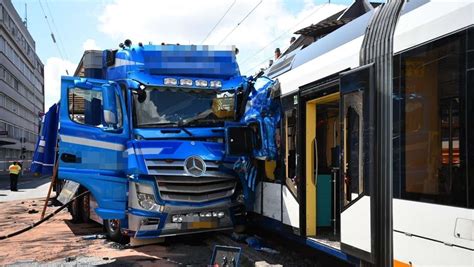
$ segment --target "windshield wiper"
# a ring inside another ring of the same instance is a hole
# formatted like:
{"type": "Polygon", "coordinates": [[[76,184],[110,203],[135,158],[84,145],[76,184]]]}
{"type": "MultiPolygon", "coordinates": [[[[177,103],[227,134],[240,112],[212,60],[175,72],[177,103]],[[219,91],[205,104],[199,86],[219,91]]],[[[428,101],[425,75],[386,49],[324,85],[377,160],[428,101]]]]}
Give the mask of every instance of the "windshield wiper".
{"type": "Polygon", "coordinates": [[[200,125],[206,125],[211,124],[222,123],[222,121],[214,119],[195,119],[197,120],[193,120],[186,123],[185,125],[193,126],[200,125]]]}
{"type": "Polygon", "coordinates": [[[140,124],[139,126],[141,127],[146,126],[144,127],[161,126],[168,126],[175,127],[183,131],[193,138],[194,135],[189,130],[184,127],[182,122],[177,122],[179,123],[173,122],[167,122],[165,123],[148,123],[140,124]]]}
{"type": "Polygon", "coordinates": [[[179,128],[180,129],[187,133],[189,136],[193,137],[193,134],[187,129],[185,127],[182,120],[180,120],[177,124],[177,125],[179,128]]]}

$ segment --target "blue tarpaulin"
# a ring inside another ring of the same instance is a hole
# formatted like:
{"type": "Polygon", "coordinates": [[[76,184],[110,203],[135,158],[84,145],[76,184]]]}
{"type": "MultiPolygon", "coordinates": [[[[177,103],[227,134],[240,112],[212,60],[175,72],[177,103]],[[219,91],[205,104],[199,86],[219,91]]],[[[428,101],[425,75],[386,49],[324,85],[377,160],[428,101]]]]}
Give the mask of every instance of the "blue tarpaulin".
{"type": "Polygon", "coordinates": [[[39,173],[45,175],[52,174],[55,161],[56,151],[55,152],[58,129],[59,113],[59,104],[53,104],[43,118],[41,129],[41,133],[36,144],[34,153],[33,160],[31,167],[31,171],[35,173],[39,173]]]}

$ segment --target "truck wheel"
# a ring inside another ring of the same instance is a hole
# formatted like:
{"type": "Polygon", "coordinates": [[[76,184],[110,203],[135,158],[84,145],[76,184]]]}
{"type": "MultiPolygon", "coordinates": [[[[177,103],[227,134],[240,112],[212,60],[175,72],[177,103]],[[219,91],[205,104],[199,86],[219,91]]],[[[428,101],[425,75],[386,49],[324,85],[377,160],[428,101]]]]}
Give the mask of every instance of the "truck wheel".
{"type": "Polygon", "coordinates": [[[86,223],[89,222],[90,218],[90,192],[79,199],[81,207],[81,216],[82,222],[86,223]]]}
{"type": "Polygon", "coordinates": [[[71,222],[74,223],[81,223],[82,221],[82,213],[81,215],[82,203],[81,198],[77,199],[75,199],[69,206],[68,208],[70,213],[72,217],[71,222]]]}
{"type": "Polygon", "coordinates": [[[121,233],[121,229],[120,220],[118,219],[108,219],[104,220],[104,226],[108,236],[110,240],[121,244],[126,244],[130,242],[130,237],[126,236],[121,233]]]}

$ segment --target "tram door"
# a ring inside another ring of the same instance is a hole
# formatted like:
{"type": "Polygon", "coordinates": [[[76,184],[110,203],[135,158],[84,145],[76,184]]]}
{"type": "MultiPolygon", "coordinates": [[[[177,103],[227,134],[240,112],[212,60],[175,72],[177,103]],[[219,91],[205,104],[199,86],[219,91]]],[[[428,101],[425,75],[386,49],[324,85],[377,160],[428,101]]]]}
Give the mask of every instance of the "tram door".
{"type": "Polygon", "coordinates": [[[341,209],[340,221],[341,239],[341,249],[347,253],[371,262],[373,258],[373,231],[374,227],[372,218],[373,214],[373,205],[371,197],[373,191],[374,167],[374,111],[374,93],[371,87],[373,83],[372,65],[369,65],[341,74],[340,79],[341,105],[340,119],[341,131],[341,157],[340,161],[341,173],[340,177],[341,189],[340,197],[341,209]]]}
{"type": "Polygon", "coordinates": [[[336,185],[338,169],[339,149],[339,93],[333,93],[306,102],[306,153],[305,158],[306,176],[306,235],[310,237],[333,236],[337,235],[336,219],[338,215],[336,211],[338,203],[336,185]]]}

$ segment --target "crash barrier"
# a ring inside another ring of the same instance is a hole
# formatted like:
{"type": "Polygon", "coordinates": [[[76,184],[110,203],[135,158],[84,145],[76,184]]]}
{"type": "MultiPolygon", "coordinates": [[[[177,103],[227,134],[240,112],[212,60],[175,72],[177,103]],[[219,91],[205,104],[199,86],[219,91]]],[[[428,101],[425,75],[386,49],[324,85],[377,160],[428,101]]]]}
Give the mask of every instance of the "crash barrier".
{"type": "Polygon", "coordinates": [[[86,195],[90,191],[86,191],[76,196],[66,203],[57,209],[52,213],[47,215],[47,216],[31,225],[27,227],[12,233],[2,236],[0,236],[0,240],[2,240],[10,238],[19,235],[32,229],[53,217],[66,207],[76,199],[83,196],[84,195],[86,195]]]}

